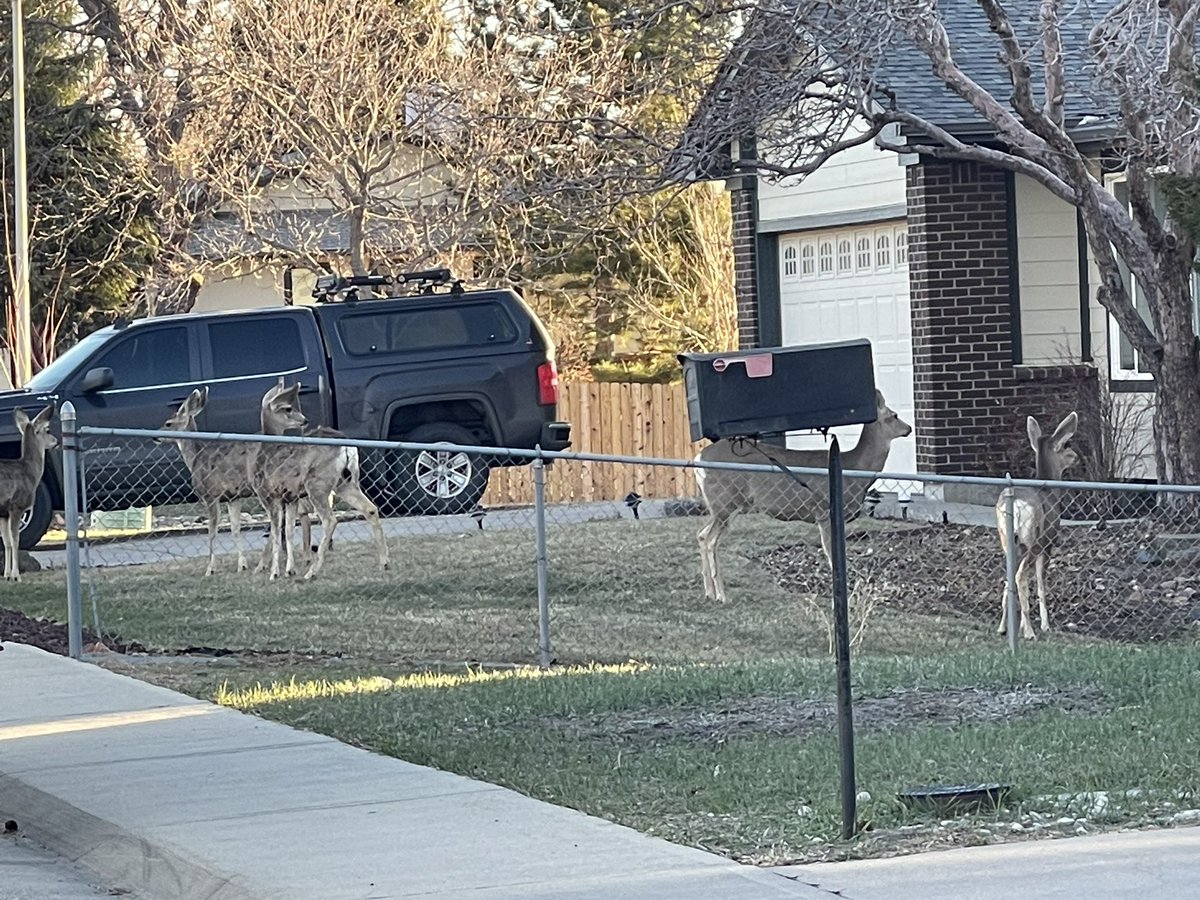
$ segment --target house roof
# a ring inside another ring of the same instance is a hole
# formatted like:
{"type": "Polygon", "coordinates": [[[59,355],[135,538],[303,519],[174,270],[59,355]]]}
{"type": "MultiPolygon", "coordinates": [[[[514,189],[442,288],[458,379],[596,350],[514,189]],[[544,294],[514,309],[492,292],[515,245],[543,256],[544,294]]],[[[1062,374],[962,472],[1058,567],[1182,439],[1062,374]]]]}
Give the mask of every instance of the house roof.
{"type": "MultiPolygon", "coordinates": [[[[778,21],[758,25],[752,20],[725,60],[691,119],[669,168],[680,178],[687,168],[708,178],[730,175],[728,155],[721,152],[731,140],[756,133],[755,115],[767,119],[770,113],[747,101],[789,52],[799,49],[803,39],[797,33],[794,44],[780,30],[778,21]]],[[[884,37],[884,47],[873,67],[873,80],[881,98],[885,90],[895,94],[898,107],[962,137],[986,137],[995,133],[982,116],[935,75],[930,60],[900,31],[884,37]]],[[[1115,7],[1117,0],[1068,0],[1062,11],[1061,31],[1067,78],[1065,108],[1067,129],[1080,141],[1105,141],[1113,135],[1117,110],[1115,100],[1097,87],[1092,78],[1096,62],[1087,42],[1092,28],[1115,7]]],[[[977,0],[940,0],[937,9],[950,41],[952,56],[967,74],[1001,102],[1008,102],[1012,92],[1010,77],[1000,60],[1001,46],[977,0]]],[[[861,36],[861,28],[846,24],[846,9],[806,0],[784,0],[798,16],[801,6],[811,7],[805,23],[816,40],[828,49],[836,64],[838,46],[850,36],[861,36]]],[[[1043,87],[1039,10],[1041,0],[1005,0],[1004,7],[1020,45],[1028,50],[1035,97],[1043,87]]]]}
{"type": "MultiPolygon", "coordinates": [[[[934,73],[927,56],[906,40],[898,40],[885,51],[878,73],[878,81],[896,94],[899,107],[954,133],[992,133],[985,120],[934,73]]],[[[1096,88],[1092,76],[1096,62],[1087,42],[1092,29],[1115,5],[1115,0],[1079,0],[1064,4],[1060,29],[1067,89],[1064,105],[1068,127],[1082,121],[1088,125],[1117,115],[1115,99],[1096,88]]],[[[953,57],[968,75],[1002,103],[1008,101],[1013,89],[1007,70],[1000,60],[1001,47],[977,0],[943,0],[939,5],[940,17],[949,38],[953,57]]],[[[1027,50],[1035,97],[1044,87],[1043,62],[1039,16],[1040,0],[1006,0],[1004,7],[1020,45],[1027,50]]]]}

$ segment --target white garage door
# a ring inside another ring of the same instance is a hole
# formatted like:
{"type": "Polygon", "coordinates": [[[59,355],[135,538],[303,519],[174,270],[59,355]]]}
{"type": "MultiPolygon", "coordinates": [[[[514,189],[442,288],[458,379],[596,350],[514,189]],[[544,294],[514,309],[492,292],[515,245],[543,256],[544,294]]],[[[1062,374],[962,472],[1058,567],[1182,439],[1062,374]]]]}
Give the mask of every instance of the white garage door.
{"type": "MultiPolygon", "coordinates": [[[[861,227],[796,233],[780,236],[782,338],[785,345],[868,338],[872,345],[876,383],[893,409],[907,422],[913,423],[914,404],[912,346],[907,257],[907,228],[903,221],[861,227]]],[[[908,473],[917,471],[915,435],[894,442],[885,468],[889,471],[908,473]]],[[[821,435],[799,434],[789,437],[789,447],[819,448],[827,445],[821,435]]],[[[833,430],[844,448],[854,446],[862,426],[849,426],[833,430]]],[[[902,494],[920,489],[918,484],[903,485],[902,494]]]]}

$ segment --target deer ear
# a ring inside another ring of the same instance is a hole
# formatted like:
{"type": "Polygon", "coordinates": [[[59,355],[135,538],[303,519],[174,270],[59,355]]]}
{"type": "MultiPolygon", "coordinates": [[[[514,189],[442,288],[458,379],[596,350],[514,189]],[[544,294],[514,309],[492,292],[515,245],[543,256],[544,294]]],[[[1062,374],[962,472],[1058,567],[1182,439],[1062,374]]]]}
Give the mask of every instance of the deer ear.
{"type": "Polygon", "coordinates": [[[298,381],[290,387],[286,389],[283,393],[291,396],[294,400],[298,397],[301,385],[298,381]]]}
{"type": "Polygon", "coordinates": [[[1056,450],[1061,450],[1065,445],[1074,435],[1078,426],[1078,412],[1072,411],[1060,422],[1052,436],[1052,443],[1056,450]]]}
{"type": "Polygon", "coordinates": [[[875,389],[875,397],[878,408],[882,408],[886,405],[886,401],[882,393],[879,389],[875,389]]]}
{"type": "Polygon", "coordinates": [[[14,420],[19,430],[23,431],[28,423],[30,419],[23,409],[19,408],[15,409],[13,414],[14,420]]]}
{"type": "Polygon", "coordinates": [[[1042,435],[1042,429],[1036,420],[1032,415],[1027,418],[1027,431],[1031,446],[1036,452],[1039,448],[1038,443],[1042,435]]]}
{"type": "Polygon", "coordinates": [[[49,423],[54,413],[54,405],[49,405],[40,411],[34,419],[33,421],[35,426],[45,425],[45,424],[49,423]]]}
{"type": "Polygon", "coordinates": [[[209,395],[209,388],[206,384],[200,391],[200,400],[201,406],[206,405],[209,395]]]}

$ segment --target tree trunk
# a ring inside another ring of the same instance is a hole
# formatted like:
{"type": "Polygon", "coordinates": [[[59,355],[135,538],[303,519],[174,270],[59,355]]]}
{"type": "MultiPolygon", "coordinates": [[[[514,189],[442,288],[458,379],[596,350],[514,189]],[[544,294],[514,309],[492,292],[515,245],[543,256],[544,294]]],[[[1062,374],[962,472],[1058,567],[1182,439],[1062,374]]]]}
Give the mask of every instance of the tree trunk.
{"type": "Polygon", "coordinates": [[[1160,258],[1159,302],[1156,306],[1156,323],[1162,346],[1162,358],[1150,363],[1156,382],[1154,425],[1159,483],[1200,485],[1200,369],[1193,326],[1193,299],[1191,293],[1191,265],[1181,260],[1166,261],[1160,258]]]}
{"type": "Polygon", "coordinates": [[[349,212],[349,259],[352,275],[368,275],[365,246],[365,221],[366,211],[361,203],[356,205],[349,212]]]}

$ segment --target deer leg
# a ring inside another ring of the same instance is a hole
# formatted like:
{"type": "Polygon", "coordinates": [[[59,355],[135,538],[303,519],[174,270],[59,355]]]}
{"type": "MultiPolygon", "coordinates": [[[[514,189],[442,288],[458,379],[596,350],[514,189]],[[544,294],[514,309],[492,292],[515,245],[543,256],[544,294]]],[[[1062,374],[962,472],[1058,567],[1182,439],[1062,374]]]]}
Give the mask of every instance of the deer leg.
{"type": "MultiPolygon", "coordinates": [[[[1001,613],[999,625],[997,629],[997,634],[1004,635],[1007,631],[1008,613],[1009,589],[1007,571],[1002,581],[1001,598],[1001,613]]],[[[1019,571],[1020,565],[1022,558],[1020,544],[1015,551],[1018,554],[1017,559],[1017,570],[1019,571]]],[[[1001,546],[1006,548],[1006,543],[1002,537],[1001,546]]],[[[1006,556],[1007,563],[1007,550],[1005,548],[1006,556]]]]}
{"type": "Polygon", "coordinates": [[[1036,577],[1039,603],[1041,631],[1046,632],[1050,630],[1046,600],[1045,573],[1048,562],[1048,554],[1044,551],[1037,555],[1035,563],[1036,577]]]}
{"type": "Polygon", "coordinates": [[[1030,583],[1032,574],[1029,568],[1034,556],[1028,552],[1022,559],[1018,567],[1016,575],[1017,587],[1021,616],[1021,625],[1022,637],[1027,640],[1032,640],[1036,636],[1031,624],[1029,596],[1032,587],[1030,583]]]}
{"type": "Polygon", "coordinates": [[[728,518],[713,515],[708,525],[702,528],[698,536],[701,552],[702,568],[705,578],[705,590],[707,598],[719,603],[724,603],[727,599],[726,589],[719,569],[718,556],[719,542],[728,525],[728,518]]]}
{"type": "Polygon", "coordinates": [[[4,552],[4,570],[3,577],[5,581],[12,580],[12,570],[13,554],[11,546],[11,537],[9,524],[14,518],[11,512],[0,525],[0,539],[2,539],[4,552]]]}
{"type": "Polygon", "coordinates": [[[220,504],[218,500],[209,499],[204,501],[207,513],[208,551],[208,564],[204,574],[207,578],[213,574],[215,567],[215,544],[219,523],[220,504]]]}
{"type": "Polygon", "coordinates": [[[304,576],[305,580],[310,580],[316,576],[323,564],[327,550],[331,543],[335,521],[334,511],[331,504],[328,503],[315,507],[314,511],[320,520],[322,527],[322,538],[311,566],[304,576]]]}
{"type": "Polygon", "coordinates": [[[16,515],[10,515],[7,521],[8,527],[8,546],[5,551],[12,581],[17,582],[22,581],[19,565],[19,551],[20,517],[16,515]]]}
{"type": "Polygon", "coordinates": [[[281,499],[272,499],[269,509],[270,523],[268,537],[268,544],[271,554],[271,562],[268,580],[273,581],[279,577],[281,560],[280,541],[284,533],[285,505],[281,499]]]}
{"type": "Polygon", "coordinates": [[[237,555],[237,572],[245,571],[247,565],[243,550],[241,535],[241,513],[242,503],[241,499],[229,500],[227,506],[231,533],[233,537],[237,555]]]}
{"type": "Polygon", "coordinates": [[[832,551],[832,528],[828,519],[822,518],[816,521],[818,527],[821,546],[826,559],[830,567],[831,573],[833,568],[832,551]]]}
{"type": "Polygon", "coordinates": [[[303,556],[305,560],[309,560],[312,552],[312,518],[307,501],[303,501],[298,506],[298,514],[302,537],[301,544],[303,556]]]}
{"type": "Polygon", "coordinates": [[[389,566],[389,555],[385,537],[382,528],[378,508],[362,491],[358,483],[348,482],[339,487],[337,495],[346,503],[363,514],[371,528],[377,549],[379,566],[381,570],[386,571],[389,566]]]}
{"type": "Polygon", "coordinates": [[[289,576],[297,574],[296,557],[294,539],[294,528],[298,514],[299,501],[289,501],[284,504],[282,537],[286,560],[285,574],[289,576]]]}

